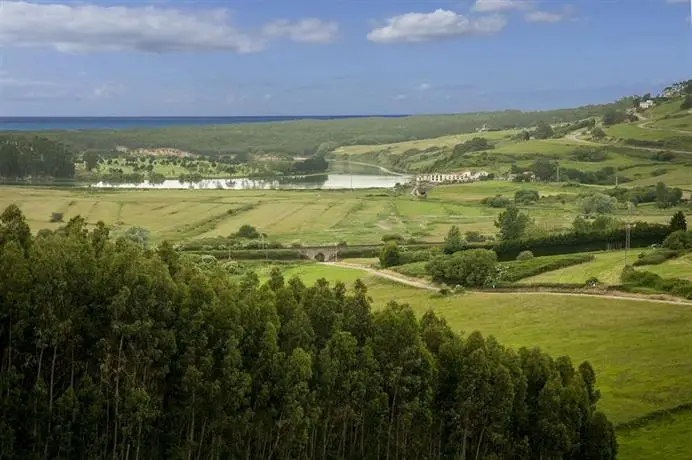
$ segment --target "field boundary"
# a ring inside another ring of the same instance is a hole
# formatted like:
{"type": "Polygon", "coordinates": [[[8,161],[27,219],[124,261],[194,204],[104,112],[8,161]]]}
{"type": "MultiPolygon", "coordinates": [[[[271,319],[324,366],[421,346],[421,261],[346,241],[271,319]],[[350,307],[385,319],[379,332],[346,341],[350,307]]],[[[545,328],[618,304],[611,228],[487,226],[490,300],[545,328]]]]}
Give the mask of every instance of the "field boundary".
{"type": "Polygon", "coordinates": [[[615,429],[619,431],[628,431],[644,427],[650,424],[655,423],[681,413],[692,412],[692,402],[680,404],[671,408],[657,410],[636,418],[632,420],[615,425],[615,429]]]}

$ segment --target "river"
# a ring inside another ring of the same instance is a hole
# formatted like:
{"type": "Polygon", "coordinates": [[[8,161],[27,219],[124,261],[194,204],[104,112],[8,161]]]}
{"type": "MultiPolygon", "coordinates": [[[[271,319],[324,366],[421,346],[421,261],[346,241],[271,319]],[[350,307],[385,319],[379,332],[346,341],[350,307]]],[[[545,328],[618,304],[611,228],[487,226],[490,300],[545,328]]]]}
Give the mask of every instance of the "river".
{"type": "Polygon", "coordinates": [[[140,183],[111,183],[99,182],[89,187],[100,188],[155,189],[179,189],[212,190],[218,189],[229,190],[267,190],[274,189],[279,190],[324,189],[357,189],[380,188],[392,188],[398,183],[404,184],[410,180],[409,176],[369,175],[328,174],[296,178],[262,179],[237,178],[227,179],[205,179],[193,182],[182,182],[176,179],[170,179],[158,184],[153,184],[147,181],[140,183]]]}

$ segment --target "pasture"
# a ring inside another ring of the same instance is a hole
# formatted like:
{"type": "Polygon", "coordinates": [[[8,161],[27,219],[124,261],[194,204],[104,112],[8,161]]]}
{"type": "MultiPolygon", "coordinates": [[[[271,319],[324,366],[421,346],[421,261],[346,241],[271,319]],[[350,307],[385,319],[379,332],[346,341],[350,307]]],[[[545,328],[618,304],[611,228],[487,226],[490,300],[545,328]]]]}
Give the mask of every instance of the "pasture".
{"type": "MultiPolygon", "coordinates": [[[[342,281],[350,285],[358,276],[366,284],[375,308],[380,308],[393,299],[410,305],[419,316],[430,309],[443,316],[454,330],[468,334],[476,330],[487,336],[492,335],[511,347],[537,346],[554,356],[569,355],[576,363],[586,360],[591,362],[598,374],[597,384],[602,394],[600,406],[616,425],[631,422],[652,412],[672,408],[692,401],[692,309],[688,306],[618,298],[529,293],[469,293],[460,296],[444,297],[437,294],[391,282],[357,270],[314,264],[283,266],[286,277],[297,275],[310,282],[322,276],[331,282],[342,281]]],[[[685,441],[690,435],[690,413],[680,414],[649,422],[638,428],[618,431],[622,459],[643,459],[664,458],[656,455],[664,451],[667,459],[686,459],[687,450],[685,441]]],[[[264,268],[265,279],[270,269],[264,268]]]]}
{"type": "MultiPolygon", "coordinates": [[[[548,199],[522,208],[535,221],[536,229],[546,232],[567,229],[579,212],[578,194],[599,189],[590,186],[566,187],[555,184],[521,184],[499,181],[435,187],[427,200],[419,200],[405,192],[399,195],[386,190],[298,191],[208,190],[99,190],[76,187],[54,188],[18,186],[0,186],[0,209],[14,203],[18,205],[35,231],[44,228],[55,229],[61,224],[49,222],[51,212],[63,213],[65,221],[80,214],[91,226],[102,220],[116,231],[133,226],[141,226],[150,230],[156,240],[187,241],[195,239],[230,235],[246,223],[269,235],[269,240],[283,243],[328,244],[345,241],[349,244],[378,244],[384,235],[395,233],[424,241],[441,241],[452,225],[458,225],[462,231],[478,231],[489,236],[497,233],[494,223],[501,210],[479,204],[482,198],[499,194],[511,198],[518,189],[538,189],[542,196],[562,195],[556,199],[548,199]]],[[[649,205],[642,205],[635,209],[634,219],[667,223],[674,210],[662,210],[649,205]]],[[[624,210],[617,210],[617,216],[624,217],[624,210]]]]}

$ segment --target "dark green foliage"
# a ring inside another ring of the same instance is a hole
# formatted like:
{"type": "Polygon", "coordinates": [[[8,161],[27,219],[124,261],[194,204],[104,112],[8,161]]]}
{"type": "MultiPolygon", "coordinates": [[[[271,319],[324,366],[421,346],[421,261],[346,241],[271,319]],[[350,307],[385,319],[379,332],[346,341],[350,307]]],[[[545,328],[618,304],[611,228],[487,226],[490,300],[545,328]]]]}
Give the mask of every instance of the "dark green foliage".
{"type": "Polygon", "coordinates": [[[687,110],[692,109],[692,94],[687,94],[684,99],[680,106],[680,110],[687,110]]]}
{"type": "Polygon", "coordinates": [[[679,230],[687,231],[687,223],[685,215],[683,211],[678,211],[672,216],[670,223],[670,229],[672,233],[679,230]]]}
{"type": "Polygon", "coordinates": [[[606,133],[599,127],[594,127],[591,131],[592,138],[595,140],[599,140],[604,138],[606,137],[606,133]]]}
{"type": "Polygon", "coordinates": [[[659,151],[652,155],[651,158],[652,160],[657,161],[667,162],[671,161],[676,158],[676,154],[674,152],[664,151],[659,151]]]}
{"type": "Polygon", "coordinates": [[[323,155],[318,155],[313,158],[309,158],[301,161],[295,162],[293,165],[293,172],[297,174],[304,174],[324,172],[328,169],[329,165],[323,155]]]}
{"type": "Polygon", "coordinates": [[[98,167],[98,164],[101,159],[99,154],[95,152],[85,152],[82,157],[84,163],[87,170],[90,171],[98,167]]]}
{"type": "Polygon", "coordinates": [[[387,234],[382,236],[381,240],[386,243],[392,241],[394,241],[398,243],[403,243],[405,239],[402,235],[396,234],[387,234]]]}
{"type": "Polygon", "coordinates": [[[618,111],[614,109],[607,109],[604,113],[602,119],[603,125],[608,126],[616,124],[622,123],[628,119],[627,114],[622,111],[618,111]]]}
{"type": "Polygon", "coordinates": [[[260,234],[255,227],[250,225],[246,224],[240,227],[238,231],[234,235],[235,237],[249,239],[256,239],[260,238],[260,234]]]}
{"type": "Polygon", "coordinates": [[[74,154],[65,146],[44,137],[33,137],[2,134],[0,138],[0,179],[52,178],[65,179],[73,178],[75,173],[74,154]]]}
{"type": "Polygon", "coordinates": [[[60,212],[52,212],[49,220],[51,223],[62,222],[63,222],[64,214],[60,212]]]}
{"type": "Polygon", "coordinates": [[[379,259],[381,267],[385,268],[399,265],[401,264],[400,255],[400,249],[396,241],[390,241],[383,246],[380,252],[379,259]]]}
{"type": "Polygon", "coordinates": [[[655,189],[656,197],[656,206],[660,208],[668,208],[677,205],[682,199],[682,190],[679,188],[670,188],[666,186],[663,182],[658,182],[655,189]]]}
{"type": "Polygon", "coordinates": [[[515,261],[500,263],[500,280],[504,281],[513,282],[526,278],[562,268],[589,262],[594,260],[594,256],[589,254],[576,254],[572,255],[563,255],[539,257],[526,259],[518,259],[515,261]]]}
{"type": "Polygon", "coordinates": [[[636,270],[629,265],[623,271],[621,277],[622,282],[627,285],[652,289],[688,299],[692,299],[692,281],[686,279],[668,278],[663,278],[656,274],[649,272],[636,270]]]}
{"type": "Polygon", "coordinates": [[[558,164],[557,162],[546,159],[536,159],[529,167],[529,170],[533,172],[537,179],[543,181],[550,181],[556,179],[558,164]]]}
{"type": "Polygon", "coordinates": [[[511,200],[500,195],[495,195],[497,196],[484,198],[481,200],[481,204],[494,208],[505,208],[511,204],[511,200]]]}
{"type": "Polygon", "coordinates": [[[205,268],[187,260],[173,258],[170,246],[149,252],[125,240],[113,243],[103,225],[88,233],[83,220],[75,219],[59,232],[49,232],[35,238],[24,233],[23,216],[12,210],[4,213],[0,230],[0,371],[0,458],[153,458],[391,459],[484,458],[612,458],[617,448],[610,424],[596,409],[595,374],[586,362],[576,369],[566,357],[554,359],[536,349],[513,351],[476,332],[465,338],[454,333],[443,320],[428,312],[419,322],[411,308],[393,303],[372,313],[365,285],[357,281],[352,291],[322,280],[308,288],[298,279],[284,280],[277,270],[263,286],[252,272],[236,283],[221,269],[205,268]],[[560,427],[561,442],[554,442],[554,427],[560,427]]]}
{"type": "Polygon", "coordinates": [[[599,215],[592,220],[584,218],[580,216],[576,217],[572,224],[574,232],[579,234],[595,232],[599,232],[612,231],[624,228],[624,223],[616,218],[611,216],[603,215],[599,215]]]}
{"type": "Polygon", "coordinates": [[[526,205],[531,204],[537,202],[540,198],[539,192],[537,190],[525,189],[516,191],[514,197],[514,201],[519,204],[526,205]]]}
{"type": "Polygon", "coordinates": [[[480,137],[475,137],[463,143],[455,145],[453,152],[456,155],[464,154],[464,153],[480,151],[492,149],[495,147],[489,143],[487,139],[480,137]]]}
{"type": "MultiPolygon", "coordinates": [[[[488,237],[481,234],[477,231],[468,231],[466,232],[465,233],[465,240],[470,243],[474,243],[483,242],[493,239],[490,237],[488,237]]],[[[500,206],[502,207],[506,207],[509,203],[508,201],[504,206],[500,206]]]]}
{"type": "Polygon", "coordinates": [[[502,240],[514,240],[523,237],[530,221],[528,215],[521,213],[517,207],[511,204],[508,208],[499,215],[495,225],[499,230],[499,235],[502,240]]]}
{"type": "Polygon", "coordinates": [[[581,206],[583,213],[587,215],[592,214],[608,214],[614,212],[617,199],[605,194],[596,192],[598,193],[593,193],[583,198],[581,206]]]}
{"type": "Polygon", "coordinates": [[[681,254],[681,250],[661,249],[650,254],[639,257],[633,264],[635,266],[653,265],[657,265],[662,263],[673,258],[677,257],[681,254]]]}
{"type": "Polygon", "coordinates": [[[533,137],[537,139],[548,139],[554,136],[554,132],[550,124],[544,122],[540,122],[536,127],[533,133],[533,137]]]}
{"type": "Polygon", "coordinates": [[[433,281],[444,283],[451,285],[459,285],[467,287],[480,287],[485,285],[490,282],[495,274],[495,268],[497,260],[496,254],[492,251],[484,249],[472,249],[464,251],[458,252],[451,255],[437,257],[430,261],[426,266],[427,273],[431,275],[433,281]]]}
{"type": "Polygon", "coordinates": [[[465,243],[458,227],[459,226],[453,225],[450,229],[445,239],[444,248],[444,254],[452,254],[463,249],[465,244],[465,243]]]}
{"type": "Polygon", "coordinates": [[[663,247],[673,250],[683,250],[692,249],[692,231],[678,230],[671,233],[667,236],[663,242],[663,247]]]}
{"type": "MultiPolygon", "coordinates": [[[[611,166],[607,166],[595,171],[584,171],[580,169],[570,168],[561,168],[560,173],[561,180],[566,180],[575,181],[583,184],[587,184],[610,185],[615,183],[615,176],[616,172],[615,168],[611,166]]],[[[620,182],[625,182],[624,178],[620,178],[620,182]]]]}
{"type": "Polygon", "coordinates": [[[570,155],[571,158],[577,161],[586,162],[600,162],[606,160],[608,157],[606,150],[602,148],[594,148],[580,147],[571,152],[570,155]]]}

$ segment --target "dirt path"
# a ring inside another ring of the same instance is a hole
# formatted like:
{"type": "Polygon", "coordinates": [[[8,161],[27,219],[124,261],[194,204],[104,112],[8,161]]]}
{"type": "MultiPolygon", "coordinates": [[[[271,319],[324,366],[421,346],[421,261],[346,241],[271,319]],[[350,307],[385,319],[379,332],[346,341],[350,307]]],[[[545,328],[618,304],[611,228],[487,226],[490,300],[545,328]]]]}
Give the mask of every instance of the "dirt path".
{"type": "MultiPolygon", "coordinates": [[[[658,296],[638,295],[614,291],[610,291],[598,293],[564,292],[536,289],[530,290],[519,289],[500,289],[493,291],[488,290],[476,291],[466,291],[471,292],[491,294],[536,295],[573,296],[574,297],[603,297],[626,300],[692,306],[692,302],[663,295],[658,296]]],[[[375,276],[412,287],[434,291],[439,291],[440,287],[426,281],[420,279],[408,277],[392,271],[386,270],[380,270],[361,265],[344,262],[325,262],[324,265],[329,265],[363,271],[375,276]]]]}
{"type": "Polygon", "coordinates": [[[378,270],[362,265],[346,263],[347,262],[325,262],[324,265],[329,265],[359,270],[364,271],[372,275],[413,287],[435,291],[439,291],[439,287],[437,287],[433,284],[420,279],[412,278],[387,270],[378,270]]]}
{"type": "MultiPolygon", "coordinates": [[[[565,139],[569,140],[576,143],[595,146],[609,147],[607,146],[624,147],[630,149],[647,151],[654,152],[659,152],[663,150],[675,153],[686,154],[692,154],[692,152],[688,151],[680,150],[673,150],[661,148],[633,146],[625,145],[612,145],[595,142],[582,139],[579,139],[577,133],[570,133],[565,136],[565,139]]],[[[654,128],[644,128],[646,129],[657,130],[654,128]]],[[[692,131],[688,131],[687,134],[692,133],[692,131]]]]}

